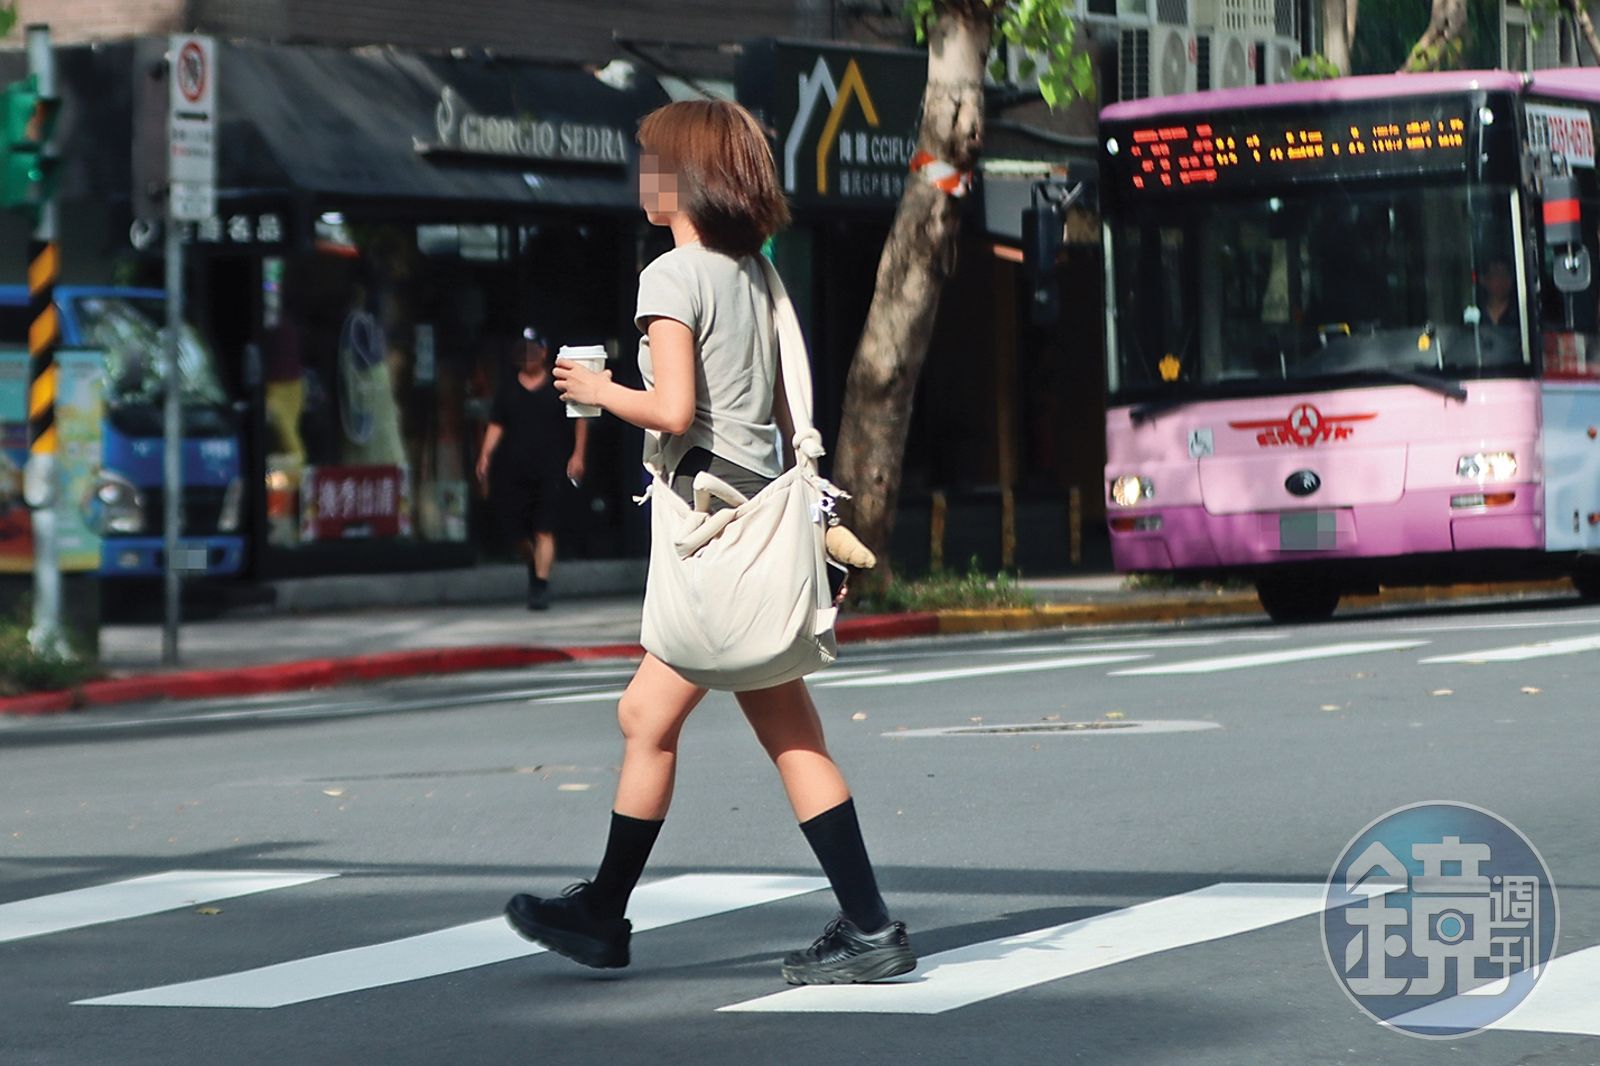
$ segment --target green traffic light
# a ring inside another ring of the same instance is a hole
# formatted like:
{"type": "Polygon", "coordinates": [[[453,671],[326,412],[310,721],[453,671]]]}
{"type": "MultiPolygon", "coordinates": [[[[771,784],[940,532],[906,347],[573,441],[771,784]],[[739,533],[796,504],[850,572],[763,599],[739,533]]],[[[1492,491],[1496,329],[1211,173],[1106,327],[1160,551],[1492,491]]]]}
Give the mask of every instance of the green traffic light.
{"type": "Polygon", "coordinates": [[[55,164],[44,150],[54,130],[59,101],[41,97],[37,89],[37,77],[30,75],[5,87],[0,110],[4,139],[0,146],[0,208],[34,210],[47,202],[54,192],[55,164]]]}

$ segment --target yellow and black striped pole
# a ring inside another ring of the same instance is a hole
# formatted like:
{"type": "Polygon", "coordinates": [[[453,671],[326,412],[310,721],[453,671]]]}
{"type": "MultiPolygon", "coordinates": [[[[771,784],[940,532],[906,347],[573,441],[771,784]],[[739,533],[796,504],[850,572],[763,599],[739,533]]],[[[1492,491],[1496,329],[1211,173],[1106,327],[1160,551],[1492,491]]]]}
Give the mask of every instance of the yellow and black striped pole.
{"type": "Polygon", "coordinates": [[[30,243],[28,277],[28,340],[30,363],[28,398],[28,442],[30,458],[55,455],[57,450],[55,419],[58,373],[55,356],[60,342],[60,325],[54,299],[60,264],[59,243],[52,234],[36,235],[30,243]]]}

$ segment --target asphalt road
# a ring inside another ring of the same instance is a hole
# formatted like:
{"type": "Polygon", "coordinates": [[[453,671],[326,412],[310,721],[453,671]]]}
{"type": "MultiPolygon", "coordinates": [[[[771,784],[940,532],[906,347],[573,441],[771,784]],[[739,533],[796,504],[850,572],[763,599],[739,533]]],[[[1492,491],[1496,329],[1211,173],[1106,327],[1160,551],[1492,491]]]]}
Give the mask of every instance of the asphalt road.
{"type": "Polygon", "coordinates": [[[222,703],[133,707],[60,718],[0,722],[0,1064],[406,1063],[793,1063],[1600,1064],[1600,786],[1600,608],[1553,602],[1365,616],[1301,629],[1237,623],[857,647],[815,687],[835,754],[850,776],[890,908],[909,925],[924,967],[902,986],[787,992],[776,960],[816,936],[834,908],[772,773],[729,697],[711,696],[686,728],[676,803],[636,901],[632,969],[605,978],[517,941],[497,918],[512,891],[551,892],[591,872],[600,852],[618,755],[611,703],[627,672],[615,666],[565,667],[222,703]],[[1511,821],[1538,847],[1560,891],[1559,957],[1516,1027],[1453,1040],[1419,1040],[1376,1025],[1346,997],[1323,954],[1319,894],[1340,851],[1364,826],[1393,808],[1431,799],[1475,803],[1511,821]],[[926,731],[978,726],[1029,726],[1028,732],[930,734],[926,731]]]}

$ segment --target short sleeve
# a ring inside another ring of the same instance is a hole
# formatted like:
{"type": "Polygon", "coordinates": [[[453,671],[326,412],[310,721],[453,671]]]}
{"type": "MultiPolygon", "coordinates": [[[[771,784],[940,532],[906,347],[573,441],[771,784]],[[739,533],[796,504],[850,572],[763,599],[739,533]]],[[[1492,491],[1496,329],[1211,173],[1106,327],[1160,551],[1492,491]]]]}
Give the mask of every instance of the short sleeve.
{"type": "Polygon", "coordinates": [[[649,319],[657,317],[664,317],[680,322],[698,335],[702,314],[698,288],[693,282],[691,273],[683,267],[682,261],[670,251],[647,266],[640,276],[635,323],[641,333],[647,333],[649,319]]]}

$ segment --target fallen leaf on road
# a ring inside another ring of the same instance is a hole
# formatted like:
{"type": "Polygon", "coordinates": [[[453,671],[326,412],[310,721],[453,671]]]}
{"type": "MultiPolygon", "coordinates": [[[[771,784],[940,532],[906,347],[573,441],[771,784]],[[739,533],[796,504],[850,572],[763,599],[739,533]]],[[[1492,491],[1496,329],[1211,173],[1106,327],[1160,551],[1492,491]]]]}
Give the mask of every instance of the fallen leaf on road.
{"type": "Polygon", "coordinates": [[[1042,720],[1049,722],[1061,721],[1062,716],[1059,714],[1052,714],[1050,715],[1044,716],[1042,720]]]}
{"type": "Polygon", "coordinates": [[[1454,694],[1453,690],[1449,689],[1438,689],[1430,692],[1431,696],[1439,697],[1450,696],[1454,694]]]}
{"type": "Polygon", "coordinates": [[[980,723],[984,720],[982,716],[973,716],[969,717],[969,721],[975,723],[980,723]]]}
{"type": "Polygon", "coordinates": [[[213,916],[221,914],[222,910],[219,908],[207,906],[201,906],[194,913],[205,916],[213,916]]]}
{"type": "Polygon", "coordinates": [[[1344,709],[1341,705],[1333,704],[1323,704],[1319,709],[1325,712],[1332,712],[1344,709]]]}
{"type": "Polygon", "coordinates": [[[345,790],[341,788],[327,788],[322,790],[323,794],[332,797],[339,797],[344,795],[345,790]]]}
{"type": "Polygon", "coordinates": [[[592,785],[585,783],[563,783],[558,785],[558,791],[576,792],[590,790],[592,785]]]}
{"type": "Polygon", "coordinates": [[[1126,716],[1125,712],[1119,710],[1107,712],[1104,716],[1106,719],[1115,720],[1120,720],[1125,718],[1126,716]]]}
{"type": "Polygon", "coordinates": [[[1536,695],[1541,694],[1542,690],[1538,687],[1526,686],[1521,689],[1522,694],[1529,695],[1536,695]]]}
{"type": "Polygon", "coordinates": [[[851,720],[856,721],[863,721],[867,719],[867,714],[863,712],[856,712],[851,716],[851,720]]]}

